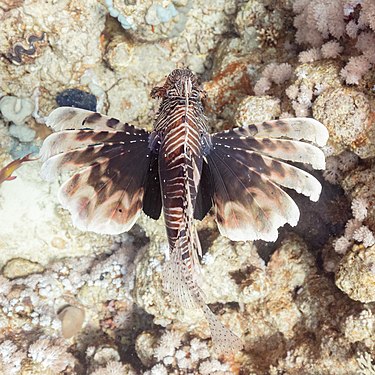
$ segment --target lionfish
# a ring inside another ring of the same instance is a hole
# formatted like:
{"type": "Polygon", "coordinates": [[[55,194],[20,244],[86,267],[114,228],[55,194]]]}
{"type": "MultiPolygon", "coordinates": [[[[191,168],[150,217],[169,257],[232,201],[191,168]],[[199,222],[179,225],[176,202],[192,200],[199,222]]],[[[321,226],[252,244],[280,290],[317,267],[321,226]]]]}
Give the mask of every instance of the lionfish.
{"type": "Polygon", "coordinates": [[[109,234],[117,234],[130,230],[141,211],[156,221],[163,210],[170,254],[163,271],[163,286],[169,294],[185,308],[201,308],[208,322],[214,346],[220,353],[231,353],[242,349],[242,341],[219,321],[207,305],[200,284],[200,268],[199,257],[202,253],[195,220],[202,220],[212,207],[220,233],[235,241],[258,240],[275,241],[278,235],[278,228],[286,223],[295,226],[299,218],[299,208],[282,187],[293,189],[317,202],[322,187],[314,176],[284,161],[307,163],[316,169],[325,169],[324,153],[314,145],[323,146],[328,138],[328,132],[320,122],[310,118],[294,118],[262,122],[216,133],[209,134],[202,100],[206,94],[195,75],[188,69],[175,69],[167,78],[163,86],[153,88],[151,97],[162,99],[155,118],[153,131],[149,132],[107,116],[78,108],[62,107],[55,109],[48,117],[47,124],[57,131],[46,138],[41,150],[43,176],[50,181],[61,171],[80,169],[60,187],[59,196],[60,203],[71,212],[73,222],[79,229],[109,234]]]}

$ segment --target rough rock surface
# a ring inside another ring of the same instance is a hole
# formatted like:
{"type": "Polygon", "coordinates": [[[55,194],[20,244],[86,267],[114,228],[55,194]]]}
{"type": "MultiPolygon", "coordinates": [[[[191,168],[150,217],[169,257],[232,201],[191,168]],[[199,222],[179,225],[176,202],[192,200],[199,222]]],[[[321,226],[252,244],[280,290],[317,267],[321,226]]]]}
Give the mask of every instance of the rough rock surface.
{"type": "Polygon", "coordinates": [[[375,133],[374,127],[375,121],[375,100],[358,90],[349,88],[326,89],[316,100],[313,107],[313,114],[315,118],[325,123],[330,133],[330,143],[335,150],[335,153],[340,153],[345,150],[351,150],[362,158],[369,158],[375,156],[375,147],[374,149],[375,133]]]}
{"type": "Polygon", "coordinates": [[[373,246],[366,248],[359,246],[354,246],[344,257],[341,261],[337,272],[336,273],[336,285],[350,297],[351,299],[365,303],[375,302],[375,246],[373,246]]]}

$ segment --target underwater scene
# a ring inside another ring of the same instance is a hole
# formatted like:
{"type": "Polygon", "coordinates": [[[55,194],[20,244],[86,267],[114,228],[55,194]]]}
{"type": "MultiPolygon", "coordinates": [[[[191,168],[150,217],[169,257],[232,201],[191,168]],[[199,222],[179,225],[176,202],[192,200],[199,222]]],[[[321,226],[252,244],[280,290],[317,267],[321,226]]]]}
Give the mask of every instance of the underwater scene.
{"type": "Polygon", "coordinates": [[[375,375],[375,0],[0,0],[0,375],[64,374],[89,375],[375,375]]]}

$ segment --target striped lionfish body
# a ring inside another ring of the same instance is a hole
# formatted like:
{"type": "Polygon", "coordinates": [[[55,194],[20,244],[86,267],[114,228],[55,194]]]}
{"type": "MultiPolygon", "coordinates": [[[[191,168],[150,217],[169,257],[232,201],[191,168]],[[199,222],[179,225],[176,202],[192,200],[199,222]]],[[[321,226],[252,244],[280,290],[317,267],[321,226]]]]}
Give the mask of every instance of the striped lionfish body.
{"type": "Polygon", "coordinates": [[[296,225],[299,218],[299,210],[295,203],[281,187],[291,188],[315,201],[320,197],[321,185],[314,177],[302,170],[287,163],[288,161],[308,163],[317,169],[325,169],[324,155],[318,147],[326,143],[328,136],[326,128],[316,120],[305,118],[295,118],[263,122],[213,134],[208,133],[201,99],[205,94],[196,77],[189,69],[176,69],[168,77],[163,87],[153,88],[151,96],[162,99],[152,133],[100,114],[73,108],[58,108],[50,114],[47,123],[57,131],[46,139],[41,150],[43,177],[50,179],[63,170],[79,169],[60,189],[59,200],[72,214],[73,223],[81,229],[103,233],[116,234],[129,230],[142,210],[153,219],[158,219],[163,209],[170,251],[170,256],[163,271],[163,286],[183,306],[201,308],[209,324],[214,344],[219,352],[228,353],[241,350],[242,341],[219,321],[206,304],[200,286],[200,274],[199,257],[201,249],[194,220],[202,220],[213,206],[220,233],[234,240],[276,240],[278,228],[286,223],[296,225]]]}

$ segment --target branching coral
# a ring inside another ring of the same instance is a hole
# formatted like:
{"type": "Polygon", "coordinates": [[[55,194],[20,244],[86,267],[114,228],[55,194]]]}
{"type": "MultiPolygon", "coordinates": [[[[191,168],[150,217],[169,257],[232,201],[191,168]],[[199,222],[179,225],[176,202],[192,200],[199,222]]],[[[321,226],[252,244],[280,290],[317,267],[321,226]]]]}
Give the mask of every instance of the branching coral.
{"type": "Polygon", "coordinates": [[[264,95],[271,87],[272,83],[279,85],[290,79],[292,75],[292,68],[290,64],[286,63],[278,64],[272,63],[267,65],[262,73],[261,77],[258,81],[254,87],[254,93],[257,95],[264,95]]]}
{"type": "Polygon", "coordinates": [[[65,370],[68,366],[72,368],[75,363],[75,359],[73,355],[67,352],[67,345],[63,340],[59,340],[43,337],[41,337],[29,346],[27,350],[19,349],[17,345],[10,340],[6,340],[0,343],[0,373],[5,374],[16,375],[20,374],[22,366],[27,363],[30,368],[33,368],[33,373],[45,373],[45,372],[57,374],[65,370]]]}
{"type": "Polygon", "coordinates": [[[48,338],[39,338],[35,343],[31,344],[28,350],[28,356],[34,363],[39,365],[41,370],[50,370],[54,372],[58,373],[64,370],[69,365],[73,367],[75,360],[72,354],[67,353],[67,345],[61,340],[57,340],[55,341],[48,338]]]}
{"type": "Polygon", "coordinates": [[[0,345],[0,372],[5,374],[14,375],[18,374],[21,369],[22,362],[26,357],[26,353],[23,351],[18,349],[16,345],[10,340],[5,340],[0,345]]]}
{"type": "Polygon", "coordinates": [[[337,253],[341,254],[345,254],[348,249],[352,246],[355,241],[363,243],[363,247],[369,247],[375,244],[375,238],[373,232],[366,226],[361,223],[365,220],[367,216],[367,208],[368,202],[361,198],[355,198],[352,202],[352,211],[354,218],[349,220],[346,226],[344,236],[339,237],[334,244],[334,248],[337,253]]]}
{"type": "MultiPolygon", "coordinates": [[[[199,369],[199,374],[231,374],[228,363],[222,362],[212,357],[206,341],[199,340],[198,338],[193,338],[189,341],[178,331],[174,331],[166,330],[158,341],[157,345],[147,350],[153,352],[153,356],[157,363],[152,362],[153,365],[150,370],[143,373],[146,375],[162,375],[171,373],[169,369],[177,369],[182,373],[192,373],[192,371],[199,369]]],[[[139,350],[145,351],[145,345],[144,344],[139,350]]],[[[144,357],[142,354],[140,357],[144,357]]]]}
{"type": "Polygon", "coordinates": [[[323,176],[325,180],[332,184],[338,184],[343,178],[345,173],[353,169],[357,164],[359,159],[357,155],[349,151],[345,151],[340,154],[336,156],[329,156],[326,160],[326,168],[324,172],[323,171],[323,176]]]}
{"type": "Polygon", "coordinates": [[[325,58],[335,58],[343,52],[350,57],[345,59],[347,64],[341,71],[341,75],[345,80],[347,84],[358,84],[361,79],[371,68],[375,63],[375,3],[371,0],[332,0],[328,2],[323,0],[296,0],[292,8],[296,14],[293,25],[297,28],[296,37],[297,44],[314,47],[301,53],[299,58],[301,62],[310,62],[325,58]],[[351,47],[355,38],[354,48],[351,47]]]}
{"type": "Polygon", "coordinates": [[[171,331],[166,331],[161,338],[158,347],[156,348],[155,355],[158,361],[162,360],[166,357],[170,357],[174,355],[175,354],[175,350],[177,347],[178,349],[181,344],[181,334],[177,332],[171,331]]]}
{"type": "Polygon", "coordinates": [[[375,364],[371,356],[368,352],[358,354],[357,361],[360,368],[360,369],[358,373],[360,375],[374,375],[375,373],[375,364]]]}
{"type": "Polygon", "coordinates": [[[135,375],[136,373],[135,371],[131,369],[129,365],[123,365],[122,363],[115,361],[109,361],[105,366],[98,369],[91,373],[91,375],[116,375],[120,374],[135,375]]]}

